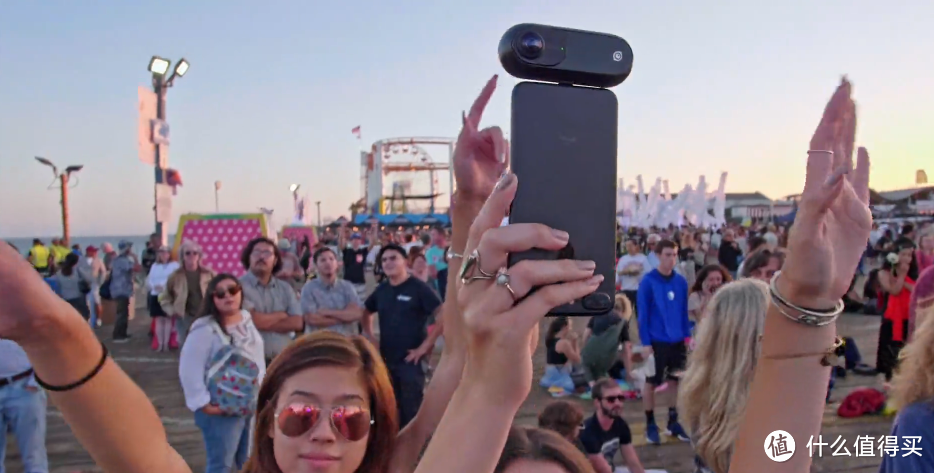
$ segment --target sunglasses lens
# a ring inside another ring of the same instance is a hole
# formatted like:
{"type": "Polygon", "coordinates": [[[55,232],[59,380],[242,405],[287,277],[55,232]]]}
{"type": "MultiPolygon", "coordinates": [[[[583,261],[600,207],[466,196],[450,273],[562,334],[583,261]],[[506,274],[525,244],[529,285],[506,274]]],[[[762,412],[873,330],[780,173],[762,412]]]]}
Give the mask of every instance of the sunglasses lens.
{"type": "Polygon", "coordinates": [[[369,413],[364,410],[357,407],[344,407],[333,410],[331,417],[334,427],[340,435],[349,441],[358,441],[364,438],[368,434],[370,425],[370,418],[369,413]]]}
{"type": "Polygon", "coordinates": [[[280,431],[287,437],[297,437],[303,435],[313,428],[320,418],[321,411],[318,407],[297,405],[288,407],[281,412],[278,417],[278,426],[280,431]]]}

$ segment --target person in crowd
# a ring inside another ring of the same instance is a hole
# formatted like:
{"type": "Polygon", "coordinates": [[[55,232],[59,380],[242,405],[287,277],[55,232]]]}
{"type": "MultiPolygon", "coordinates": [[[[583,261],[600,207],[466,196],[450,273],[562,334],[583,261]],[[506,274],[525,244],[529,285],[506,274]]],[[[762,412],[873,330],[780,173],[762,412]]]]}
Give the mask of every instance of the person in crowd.
{"type": "Polygon", "coordinates": [[[586,457],[572,443],[555,432],[548,429],[529,427],[515,426],[509,430],[505,444],[494,471],[504,473],[538,473],[549,472],[572,473],[592,473],[592,468],[586,457]]]}
{"type": "Polygon", "coordinates": [[[112,269],[112,265],[113,261],[119,255],[114,249],[112,244],[108,242],[103,242],[101,245],[101,250],[103,254],[103,261],[106,269],[109,274],[112,269]]]}
{"type": "Polygon", "coordinates": [[[252,240],[245,246],[241,259],[242,266],[248,271],[240,279],[243,289],[244,306],[251,314],[253,322],[263,336],[267,365],[291,342],[296,332],[303,332],[305,327],[301,307],[296,292],[288,283],[273,277],[281,269],[282,257],[279,249],[271,239],[259,237],[252,240]]]}
{"type": "Polygon", "coordinates": [[[660,235],[656,233],[653,233],[648,235],[646,239],[645,250],[646,256],[650,266],[653,269],[658,267],[659,263],[658,255],[655,251],[656,246],[662,239],[660,235]]]}
{"type": "Polygon", "coordinates": [[[352,284],[357,294],[358,299],[363,300],[366,292],[365,265],[367,257],[370,250],[369,246],[364,244],[363,237],[360,233],[354,232],[350,238],[350,246],[342,245],[344,248],[342,257],[343,265],[343,279],[352,284]]]}
{"type": "Polygon", "coordinates": [[[579,340],[579,336],[572,328],[568,317],[561,316],[553,318],[548,327],[545,338],[546,362],[545,371],[539,383],[541,387],[551,390],[560,388],[567,395],[575,392],[575,384],[571,376],[572,366],[581,364],[581,356],[579,340]]]}
{"type": "Polygon", "coordinates": [[[250,313],[242,308],[243,299],[242,288],[236,277],[229,274],[218,274],[209,283],[202,313],[192,324],[180,355],[179,364],[179,376],[184,393],[186,405],[194,414],[196,424],[202,432],[207,458],[206,473],[228,473],[233,468],[239,472],[248,459],[250,444],[250,430],[254,412],[255,395],[252,389],[244,390],[247,399],[241,400],[225,394],[227,389],[242,389],[243,385],[260,386],[266,371],[262,338],[252,321],[250,313]],[[228,370],[221,367],[237,363],[235,377],[227,377],[228,370]],[[217,380],[218,373],[223,379],[217,380]]]}
{"type": "Polygon", "coordinates": [[[148,290],[147,305],[150,315],[154,320],[155,351],[163,352],[168,350],[173,326],[172,321],[162,306],[159,297],[165,290],[170,276],[180,268],[179,262],[172,261],[170,248],[163,246],[156,251],[156,259],[150,266],[146,281],[146,285],[148,290]]]}
{"type": "Polygon", "coordinates": [[[915,254],[917,260],[919,273],[930,267],[934,266],[934,227],[928,227],[928,230],[919,237],[918,248],[915,254]]]}
{"type": "Polygon", "coordinates": [[[768,249],[775,252],[779,247],[779,239],[777,227],[774,223],[767,224],[765,233],[763,233],[762,237],[765,241],[768,249]]]}
{"type": "Polygon", "coordinates": [[[305,321],[305,333],[310,333],[317,330],[328,330],[349,336],[357,334],[358,323],[361,318],[361,311],[362,303],[353,284],[343,279],[338,278],[338,260],[336,254],[328,247],[322,247],[315,251],[313,259],[318,277],[307,282],[301,292],[300,302],[305,321]]]}
{"type": "Polygon", "coordinates": [[[744,272],[745,262],[760,251],[768,249],[768,245],[765,239],[759,236],[753,235],[746,240],[746,247],[742,259],[737,268],[737,273],[741,278],[744,272]]]}
{"type": "Polygon", "coordinates": [[[7,432],[11,433],[18,447],[21,461],[26,473],[49,473],[49,465],[46,446],[47,404],[47,395],[37,384],[33,375],[33,369],[27,355],[19,345],[13,341],[0,338],[0,433],[4,443],[0,445],[0,472],[6,464],[6,446],[7,432]]]}
{"type": "Polygon", "coordinates": [[[430,231],[430,245],[425,252],[425,256],[429,267],[429,272],[432,278],[436,281],[438,292],[444,301],[444,295],[446,291],[447,275],[448,268],[446,254],[448,247],[447,235],[443,227],[433,227],[430,231]]]}
{"type": "Polygon", "coordinates": [[[379,345],[380,352],[389,370],[399,407],[400,425],[404,427],[413,419],[422,402],[425,383],[425,371],[420,361],[432,351],[441,330],[427,331],[428,322],[441,305],[440,299],[430,286],[409,274],[406,262],[406,251],[400,245],[388,244],[381,248],[378,258],[386,278],[365,301],[362,319],[363,333],[369,340],[376,340],[373,331],[373,315],[378,314],[380,334],[379,345]]]}
{"type": "Polygon", "coordinates": [[[305,271],[301,268],[301,263],[297,254],[293,250],[291,242],[287,239],[283,238],[278,243],[279,248],[282,259],[281,267],[275,274],[276,278],[282,280],[290,285],[297,292],[301,291],[305,281],[305,271]]]}
{"type": "Polygon", "coordinates": [[[85,320],[89,320],[90,314],[87,299],[87,295],[91,290],[92,281],[90,273],[84,270],[80,265],[80,257],[73,253],[69,253],[65,258],[58,271],[53,277],[57,284],[59,295],[78,311],[85,320]]]}
{"type": "Polygon", "coordinates": [[[689,285],[693,285],[697,273],[703,266],[704,259],[701,247],[701,243],[695,236],[694,232],[687,229],[681,233],[679,240],[678,258],[679,262],[675,269],[688,281],[689,285]]]}
{"type": "Polygon", "coordinates": [[[697,277],[688,298],[688,308],[690,317],[698,324],[703,318],[706,308],[714,294],[721,286],[732,280],[728,271],[722,266],[718,264],[712,264],[704,267],[697,273],[697,277]]]}
{"type": "Polygon", "coordinates": [[[296,253],[299,257],[301,267],[309,277],[314,271],[309,271],[309,267],[313,264],[311,261],[312,251],[309,237],[305,235],[299,245],[298,250],[296,253]]]}
{"type": "Polygon", "coordinates": [[[31,247],[28,253],[27,258],[37,272],[44,276],[50,275],[49,266],[54,260],[50,251],[40,239],[34,239],[31,247]]]}
{"type": "Polygon", "coordinates": [[[408,253],[408,265],[411,274],[415,277],[429,285],[434,290],[437,292],[438,288],[430,274],[430,268],[427,262],[427,259],[423,253],[422,247],[415,247],[408,253]]]}
{"type": "Polygon", "coordinates": [[[730,272],[731,276],[735,279],[737,275],[740,259],[743,253],[741,247],[737,242],[734,230],[729,228],[723,231],[722,238],[718,252],[718,262],[730,272]]]}
{"type": "Polygon", "coordinates": [[[784,262],[785,255],[783,251],[779,250],[773,251],[769,250],[763,246],[751,254],[744,260],[739,274],[741,278],[755,278],[765,282],[769,282],[776,272],[780,270],[784,262]]]}
{"type": "Polygon", "coordinates": [[[934,451],[934,315],[934,304],[930,304],[920,311],[918,325],[911,339],[901,352],[900,366],[892,381],[890,392],[891,405],[899,411],[893,423],[891,435],[899,439],[917,439],[914,444],[919,454],[906,454],[905,448],[897,456],[883,455],[879,473],[901,473],[934,471],[934,459],[929,452],[934,451]]]}
{"type": "Polygon", "coordinates": [[[81,245],[79,244],[73,244],[71,247],[72,252],[81,257],[83,256],[81,249],[81,245]]]}
{"type": "Polygon", "coordinates": [[[168,314],[177,335],[178,343],[183,346],[190,325],[201,313],[201,307],[210,281],[215,275],[214,271],[201,264],[202,250],[199,244],[191,240],[184,240],[180,246],[179,251],[182,261],[181,265],[169,276],[159,297],[159,302],[164,313],[168,314]]]}
{"type": "Polygon", "coordinates": [[[62,238],[54,238],[51,242],[50,250],[53,258],[56,265],[60,265],[64,263],[64,261],[68,254],[72,253],[62,238]]]}
{"type": "Polygon", "coordinates": [[[538,427],[544,429],[554,431],[573,444],[583,453],[584,448],[580,441],[579,436],[585,417],[583,409],[576,403],[563,400],[559,400],[547,404],[543,410],[538,414],[538,427]]]}
{"type": "Polygon", "coordinates": [[[151,267],[156,261],[158,257],[157,253],[159,248],[163,247],[162,239],[158,233],[152,233],[150,236],[142,253],[140,258],[143,274],[148,275],[151,267]]]}
{"type": "Polygon", "coordinates": [[[884,311],[879,333],[876,369],[885,376],[887,382],[891,380],[898,363],[899,353],[907,341],[909,328],[909,311],[911,295],[918,275],[916,262],[914,258],[915,245],[913,241],[905,237],[901,237],[894,243],[893,252],[885,255],[885,261],[878,275],[880,285],[885,296],[884,311]]]}
{"type": "Polygon", "coordinates": [[[92,327],[98,327],[102,324],[99,318],[102,312],[100,292],[100,287],[106,278],[107,272],[102,260],[98,256],[98,248],[90,244],[86,249],[85,256],[79,266],[83,267],[90,276],[91,282],[91,286],[90,291],[87,295],[87,303],[89,308],[90,316],[89,322],[92,327]]]}
{"type": "Polygon", "coordinates": [[[626,241],[626,254],[619,259],[616,269],[616,284],[629,300],[638,318],[637,292],[641,281],[644,276],[653,270],[654,267],[650,264],[648,258],[640,250],[639,242],[635,238],[631,238],[626,241]]]}
{"type": "Polygon", "coordinates": [[[618,361],[622,362],[625,368],[623,374],[627,382],[631,381],[631,347],[628,320],[631,315],[632,311],[627,298],[621,294],[615,297],[614,309],[606,314],[594,316],[589,320],[586,328],[583,347],[581,351],[582,364],[588,383],[593,384],[596,380],[607,377],[613,367],[618,361]],[[619,349],[622,344],[623,348],[622,354],[619,349]]]}
{"type": "MultiPolygon", "coordinates": [[[[658,267],[643,278],[638,291],[638,306],[641,312],[638,318],[639,332],[643,347],[643,352],[654,355],[655,374],[651,379],[647,379],[643,391],[643,404],[647,421],[646,432],[647,442],[660,445],[661,441],[654,414],[655,402],[655,388],[668,381],[667,392],[673,399],[677,396],[678,378],[685,367],[687,355],[686,339],[690,336],[688,309],[688,286],[684,277],[673,271],[677,260],[677,249],[674,243],[668,240],[662,240],[654,248],[660,262],[658,267]]],[[[676,408],[673,401],[670,405],[666,434],[684,441],[690,440],[678,420],[676,408]]]]}
{"type": "Polygon", "coordinates": [[[911,339],[921,318],[923,318],[932,312],[928,309],[934,306],[934,267],[929,267],[920,273],[915,285],[915,289],[912,292],[909,308],[909,341],[911,339]]]}
{"type": "Polygon", "coordinates": [[[613,473],[615,469],[615,456],[619,452],[627,468],[633,473],[642,473],[644,470],[632,443],[632,436],[629,426],[622,417],[623,405],[625,397],[622,390],[614,380],[607,378],[600,378],[593,386],[593,400],[595,411],[593,415],[585,420],[579,434],[579,440],[593,468],[596,473],[613,473]]]}
{"type": "Polygon", "coordinates": [[[113,331],[113,339],[115,343],[125,343],[131,338],[128,329],[130,310],[134,310],[130,305],[130,299],[134,296],[135,282],[135,275],[141,272],[143,268],[138,261],[138,257],[133,252],[132,243],[126,240],[118,243],[119,254],[113,260],[110,275],[110,293],[116,305],[116,318],[113,331]]]}
{"type": "Polygon", "coordinates": [[[750,383],[760,354],[760,342],[769,301],[769,290],[767,284],[754,279],[743,279],[721,287],[711,299],[704,322],[699,326],[695,340],[695,347],[688,360],[688,365],[680,386],[678,404],[685,417],[696,455],[695,466],[698,473],[728,473],[732,451],[740,421],[749,395],[750,383]]]}

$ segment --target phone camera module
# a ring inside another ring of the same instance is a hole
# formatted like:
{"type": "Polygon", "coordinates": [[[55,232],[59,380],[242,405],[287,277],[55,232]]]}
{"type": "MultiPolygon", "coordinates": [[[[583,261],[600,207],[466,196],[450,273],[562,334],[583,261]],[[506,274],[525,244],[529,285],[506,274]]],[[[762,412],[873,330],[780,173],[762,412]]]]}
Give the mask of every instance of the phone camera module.
{"type": "Polygon", "coordinates": [[[538,59],[543,53],[545,46],[543,37],[540,34],[530,31],[520,36],[516,46],[517,51],[521,57],[530,60],[538,59]]]}

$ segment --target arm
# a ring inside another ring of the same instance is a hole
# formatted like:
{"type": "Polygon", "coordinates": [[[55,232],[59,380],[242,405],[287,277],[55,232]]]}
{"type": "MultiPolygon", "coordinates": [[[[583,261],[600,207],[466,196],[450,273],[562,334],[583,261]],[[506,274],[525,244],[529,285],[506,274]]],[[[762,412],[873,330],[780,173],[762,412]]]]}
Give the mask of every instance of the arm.
{"type": "Polygon", "coordinates": [[[213,334],[210,329],[203,328],[192,332],[187,337],[194,343],[185,343],[182,347],[179,363],[179,379],[184,393],[186,405],[193,413],[210,404],[211,397],[205,382],[205,370],[210,354],[213,334]]]}
{"type": "Polygon", "coordinates": [[[340,322],[356,322],[362,318],[361,308],[356,303],[351,303],[344,309],[337,310],[329,309],[321,309],[315,314],[334,319],[340,322]]]}
{"type": "Polygon", "coordinates": [[[650,308],[651,294],[650,284],[649,286],[644,279],[637,292],[637,307],[640,308],[642,313],[637,318],[639,330],[639,336],[644,347],[651,347],[651,337],[649,333],[649,316],[651,312],[650,308]]]}
{"type": "MultiPolygon", "coordinates": [[[[65,392],[49,392],[49,397],[62,413],[77,439],[104,472],[145,473],[156,471],[171,473],[191,473],[190,469],[182,458],[168,443],[165,431],[156,411],[145,393],[112,360],[108,360],[97,375],[81,387],[65,392]]],[[[39,377],[48,384],[60,386],[75,382],[90,373],[101,358],[101,346],[91,328],[63,301],[51,302],[49,309],[58,313],[56,317],[40,327],[29,339],[21,343],[39,377]]]]}
{"type": "Polygon", "coordinates": [[[620,352],[620,358],[626,372],[626,380],[627,382],[631,381],[631,374],[633,370],[632,361],[632,343],[628,341],[623,343],[623,349],[621,354],[620,352]]]}
{"type": "Polygon", "coordinates": [[[572,363],[577,364],[581,363],[581,356],[579,351],[575,345],[571,342],[567,340],[562,339],[557,342],[555,349],[558,353],[564,354],[572,363]]]}
{"type": "Polygon", "coordinates": [[[890,294],[895,295],[901,291],[905,284],[905,275],[897,276],[888,271],[879,271],[878,276],[878,280],[882,289],[890,294]]]}
{"type": "Polygon", "coordinates": [[[374,313],[364,309],[361,318],[362,331],[362,335],[372,341],[375,341],[375,335],[373,331],[373,317],[374,313]]]}
{"type": "Polygon", "coordinates": [[[287,313],[283,311],[270,313],[266,313],[258,312],[254,310],[250,310],[251,317],[257,329],[261,331],[270,331],[280,322],[289,317],[287,313]]]}
{"type": "Polygon", "coordinates": [[[624,445],[620,445],[620,452],[627,466],[632,473],[646,473],[639,459],[634,447],[631,443],[624,445]]]}
{"type": "Polygon", "coordinates": [[[609,464],[605,458],[600,452],[596,454],[588,454],[587,457],[591,464],[593,468],[595,473],[614,473],[612,468],[609,464]]]}
{"type": "Polygon", "coordinates": [[[281,333],[300,332],[304,330],[304,321],[302,308],[298,298],[295,292],[291,287],[284,283],[278,283],[281,290],[287,299],[286,318],[275,323],[270,331],[281,333]]]}
{"type": "Polygon", "coordinates": [[[174,305],[177,299],[177,295],[175,289],[174,278],[178,277],[174,271],[167,281],[165,287],[158,298],[159,304],[165,313],[171,315],[183,315],[174,313],[174,305]]]}

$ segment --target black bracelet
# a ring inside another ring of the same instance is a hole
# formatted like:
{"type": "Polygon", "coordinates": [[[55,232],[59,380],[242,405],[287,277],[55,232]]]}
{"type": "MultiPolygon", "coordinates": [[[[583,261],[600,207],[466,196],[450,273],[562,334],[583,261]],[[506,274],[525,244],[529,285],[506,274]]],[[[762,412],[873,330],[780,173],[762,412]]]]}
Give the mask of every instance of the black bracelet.
{"type": "Polygon", "coordinates": [[[64,386],[53,386],[43,382],[34,372],[34,377],[38,385],[47,391],[58,392],[63,392],[72,390],[85,384],[97,375],[101,371],[105,364],[109,354],[106,346],[101,342],[102,351],[103,351],[101,359],[95,368],[87,375],[78,381],[64,386]]]}

